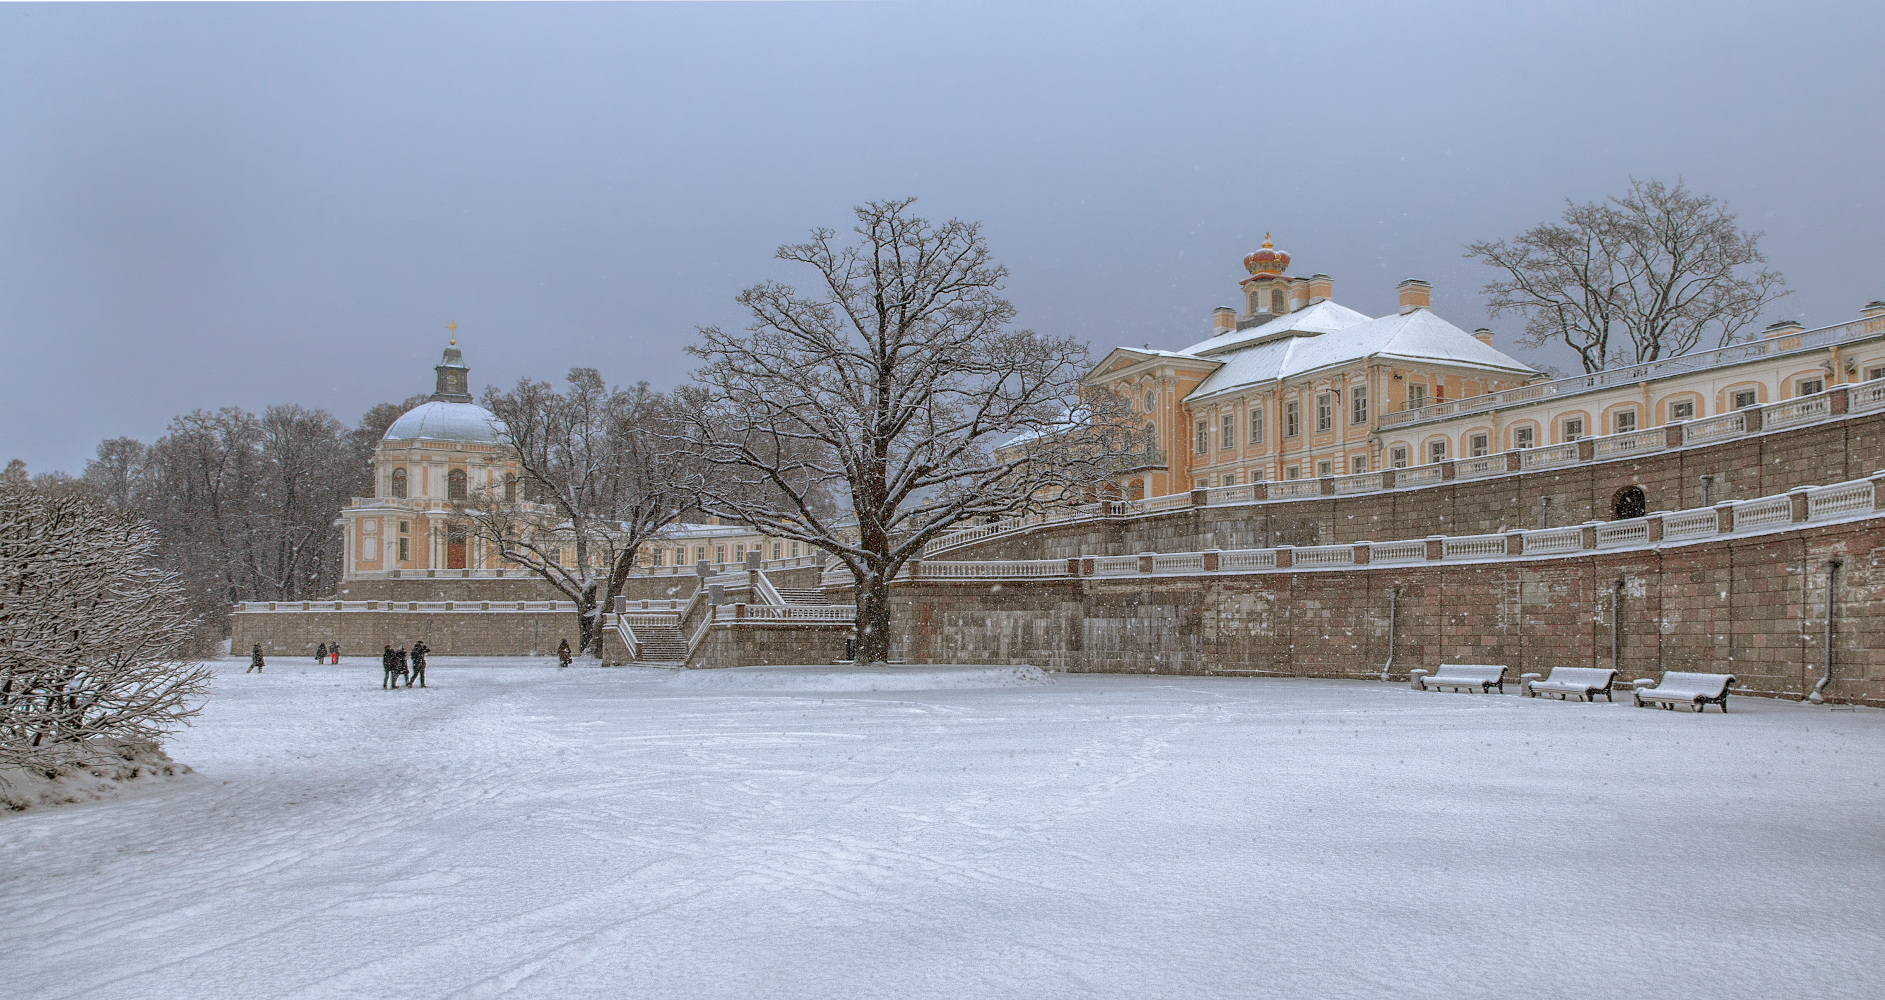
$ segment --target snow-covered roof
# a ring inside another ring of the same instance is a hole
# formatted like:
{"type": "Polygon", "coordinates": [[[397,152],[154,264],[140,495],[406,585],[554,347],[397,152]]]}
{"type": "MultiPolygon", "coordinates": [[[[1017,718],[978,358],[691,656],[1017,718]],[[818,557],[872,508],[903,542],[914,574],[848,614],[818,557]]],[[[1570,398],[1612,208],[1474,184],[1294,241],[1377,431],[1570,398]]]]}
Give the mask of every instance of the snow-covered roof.
{"type": "Polygon", "coordinates": [[[470,443],[496,444],[501,442],[501,424],[492,412],[476,404],[433,400],[422,404],[404,414],[389,427],[382,439],[389,441],[412,440],[439,440],[470,443]]]}
{"type": "Polygon", "coordinates": [[[1371,320],[1367,315],[1329,300],[1324,300],[1299,310],[1285,314],[1258,326],[1216,336],[1187,348],[1182,353],[1194,356],[1210,356],[1245,345],[1292,333],[1314,336],[1338,331],[1371,320]]]}
{"type": "Polygon", "coordinates": [[[1216,357],[1224,363],[1186,397],[1190,402],[1265,381],[1298,376],[1368,358],[1454,364],[1526,375],[1537,374],[1535,369],[1477,340],[1470,334],[1423,308],[1411,312],[1373,319],[1314,337],[1283,337],[1216,357]]]}

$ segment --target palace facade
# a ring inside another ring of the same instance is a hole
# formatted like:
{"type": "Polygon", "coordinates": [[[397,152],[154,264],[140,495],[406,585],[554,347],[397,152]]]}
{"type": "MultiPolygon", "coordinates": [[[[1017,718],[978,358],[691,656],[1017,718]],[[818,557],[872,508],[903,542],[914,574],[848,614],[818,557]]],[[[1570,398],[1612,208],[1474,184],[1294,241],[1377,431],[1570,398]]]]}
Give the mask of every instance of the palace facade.
{"type": "Polygon", "coordinates": [[[1289,276],[1290,256],[1266,238],[1261,248],[1245,257],[1239,291],[1243,309],[1216,308],[1209,336],[1179,351],[1115,347],[1085,380],[1129,399],[1158,446],[1116,483],[1123,496],[1134,499],[1278,480],[1339,478],[1564,445],[1586,438],[1645,432],[1820,393],[1833,386],[1885,377],[1885,302],[1868,302],[1859,321],[1809,332],[1793,320],[1775,323],[1755,342],[1555,381],[1492,346],[1490,330],[1465,331],[1431,311],[1431,285],[1415,278],[1399,283],[1397,313],[1374,318],[1335,302],[1329,275],[1289,276]]]}

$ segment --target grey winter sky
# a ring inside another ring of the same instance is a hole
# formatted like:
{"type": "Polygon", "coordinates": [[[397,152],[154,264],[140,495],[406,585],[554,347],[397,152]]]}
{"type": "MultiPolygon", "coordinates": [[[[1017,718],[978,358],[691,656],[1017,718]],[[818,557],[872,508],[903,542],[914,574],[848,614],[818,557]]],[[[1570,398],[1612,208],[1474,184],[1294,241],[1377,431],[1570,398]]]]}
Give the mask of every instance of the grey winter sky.
{"type": "MultiPolygon", "coordinates": [[[[1885,4],[1515,3],[1476,4],[1084,4],[0,5],[0,456],[77,474],[100,438],[156,439],[174,413],[298,401],[353,422],[368,405],[424,391],[454,318],[478,386],[596,366],[612,381],[673,386],[692,367],[682,351],[699,323],[741,323],[731,299],[741,287],[782,273],[770,252],[818,225],[846,226],[853,203],[914,194],[926,215],[983,220],[1026,326],[1112,344],[1179,347],[1200,337],[1212,306],[1232,303],[1241,258],[1271,230],[1299,273],[1329,272],[1339,301],[1375,314],[1391,311],[1399,278],[1432,280],[1436,311],[1467,328],[1483,324],[1484,267],[1460,259],[1467,241],[1512,235],[1578,201],[1620,192],[1630,177],[1676,179],[1729,201],[1796,289],[1772,317],[1837,323],[1885,293],[1885,191],[1882,187],[1885,4]]],[[[1515,319],[1491,323],[1508,351],[1515,319]]]]}

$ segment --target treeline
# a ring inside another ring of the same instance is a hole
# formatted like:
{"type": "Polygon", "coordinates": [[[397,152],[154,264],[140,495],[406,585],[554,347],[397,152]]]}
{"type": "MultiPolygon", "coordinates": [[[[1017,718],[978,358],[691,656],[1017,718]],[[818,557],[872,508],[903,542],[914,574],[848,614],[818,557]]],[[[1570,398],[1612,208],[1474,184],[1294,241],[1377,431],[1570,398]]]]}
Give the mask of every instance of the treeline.
{"type": "Polygon", "coordinates": [[[129,437],[105,440],[77,478],[59,472],[31,476],[16,458],[0,478],[48,494],[84,492],[148,523],[156,530],[155,560],[184,583],[194,614],[203,620],[206,641],[225,635],[228,606],[242,600],[304,600],[335,594],[342,572],[342,539],[335,521],[352,496],[371,495],[373,448],[394,420],[427,397],[416,396],[401,403],[378,403],[352,428],[325,411],[289,404],[271,406],[259,414],[233,407],[178,415],[161,438],[149,445],[129,437]]]}

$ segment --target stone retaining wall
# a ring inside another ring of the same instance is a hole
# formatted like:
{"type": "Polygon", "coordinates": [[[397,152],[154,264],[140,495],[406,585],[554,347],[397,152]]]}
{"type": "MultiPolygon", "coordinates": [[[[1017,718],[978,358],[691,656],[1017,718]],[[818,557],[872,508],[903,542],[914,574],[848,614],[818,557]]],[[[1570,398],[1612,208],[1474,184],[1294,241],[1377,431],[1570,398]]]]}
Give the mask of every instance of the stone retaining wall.
{"type": "Polygon", "coordinates": [[[1827,558],[1843,558],[1835,587],[1832,699],[1885,705],[1885,517],[1762,535],[1651,549],[1520,560],[1237,575],[1169,576],[1023,582],[924,582],[894,587],[898,656],[919,663],[1026,663],[1063,670],[1376,678],[1388,659],[1389,593],[1395,593],[1393,679],[1405,680],[1412,668],[1464,662],[1504,663],[1517,674],[1563,666],[1610,666],[1611,599],[1622,581],[1618,635],[1620,678],[1657,677],[1664,669],[1734,673],[1744,688],[1776,696],[1801,697],[1823,676],[1827,558]]]}
{"type": "Polygon", "coordinates": [[[266,655],[311,656],[318,645],[339,640],[345,662],[377,657],[387,643],[397,647],[423,639],[435,655],[552,655],[563,638],[575,649],[580,636],[579,617],[573,612],[519,611],[295,611],[238,613],[230,615],[232,652],[240,656],[260,642],[266,655]]]}
{"type": "Polygon", "coordinates": [[[1613,519],[1612,497],[1627,485],[1643,489],[1650,512],[1703,506],[1700,477],[1715,476],[1707,503],[1772,496],[1799,487],[1863,478],[1885,468],[1885,413],[1871,413],[1714,444],[1676,449],[1628,459],[1445,483],[1437,486],[1310,500],[1274,501],[1182,509],[1115,521],[1078,523],[989,539],[935,556],[947,560],[1021,559],[1327,544],[1468,535],[1545,527],[1540,500],[1548,498],[1550,527],[1613,519]]]}

